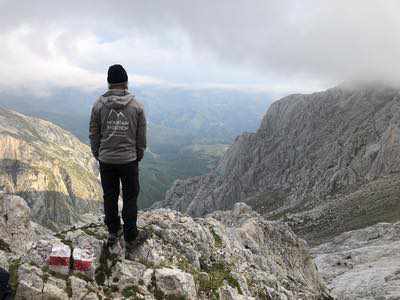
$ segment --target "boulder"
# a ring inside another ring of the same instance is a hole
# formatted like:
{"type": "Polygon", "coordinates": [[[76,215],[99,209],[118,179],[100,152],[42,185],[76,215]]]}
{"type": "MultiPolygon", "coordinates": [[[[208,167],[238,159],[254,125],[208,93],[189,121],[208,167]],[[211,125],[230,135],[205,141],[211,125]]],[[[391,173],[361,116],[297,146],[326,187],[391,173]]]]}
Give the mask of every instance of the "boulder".
{"type": "Polygon", "coordinates": [[[171,297],[186,299],[193,299],[197,297],[197,294],[194,280],[192,275],[184,272],[178,269],[163,268],[161,269],[156,269],[154,274],[155,282],[155,292],[156,294],[166,298],[173,298],[171,297]]]}
{"type": "Polygon", "coordinates": [[[40,300],[44,299],[48,300],[53,299],[69,299],[66,281],[62,279],[52,276],[44,272],[38,267],[27,264],[24,264],[19,267],[18,274],[18,288],[16,294],[16,299],[23,299],[40,300]]]}
{"type": "Polygon", "coordinates": [[[1,193],[0,194],[0,250],[12,251],[14,252],[23,253],[29,249],[34,238],[30,216],[30,209],[24,199],[18,196],[1,193]]]}

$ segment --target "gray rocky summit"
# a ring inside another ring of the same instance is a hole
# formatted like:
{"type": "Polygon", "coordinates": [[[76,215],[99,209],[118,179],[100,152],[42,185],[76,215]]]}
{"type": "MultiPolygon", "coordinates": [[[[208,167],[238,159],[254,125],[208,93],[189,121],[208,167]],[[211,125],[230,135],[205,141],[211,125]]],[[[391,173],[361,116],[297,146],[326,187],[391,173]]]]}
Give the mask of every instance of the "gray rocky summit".
{"type": "Polygon", "coordinates": [[[107,231],[97,217],[86,215],[88,223],[82,223],[58,233],[52,233],[31,223],[27,218],[16,218],[17,210],[12,208],[13,204],[24,207],[25,217],[29,211],[29,207],[23,203],[23,199],[12,195],[1,195],[0,200],[0,207],[11,206],[10,221],[21,220],[21,224],[12,223],[20,229],[19,236],[32,236],[27,240],[28,250],[23,245],[10,240],[4,223],[0,223],[0,265],[9,270],[12,278],[11,283],[16,293],[16,299],[194,299],[305,299],[331,299],[303,240],[299,238],[283,223],[268,221],[255,212],[244,203],[237,203],[231,211],[217,211],[203,218],[193,218],[174,211],[164,209],[140,213],[139,218],[139,227],[150,232],[150,239],[140,248],[135,251],[133,261],[108,253],[102,245],[107,231]],[[55,245],[70,248],[73,254],[78,248],[90,247],[94,254],[93,273],[85,273],[77,272],[76,261],[66,265],[67,271],[62,273],[49,267],[49,255],[55,245]]]}
{"type": "Polygon", "coordinates": [[[245,133],[238,137],[214,170],[207,175],[176,181],[174,185],[167,193],[164,201],[157,203],[153,207],[166,207],[179,210],[194,216],[201,216],[216,210],[232,208],[235,203],[243,201],[268,218],[285,220],[291,224],[297,233],[316,244],[343,232],[372,225],[378,222],[391,222],[400,219],[400,203],[398,198],[400,183],[400,98],[399,89],[377,83],[353,83],[343,85],[321,92],[305,95],[297,94],[288,96],[272,104],[263,119],[260,128],[254,133],[245,133]]]}

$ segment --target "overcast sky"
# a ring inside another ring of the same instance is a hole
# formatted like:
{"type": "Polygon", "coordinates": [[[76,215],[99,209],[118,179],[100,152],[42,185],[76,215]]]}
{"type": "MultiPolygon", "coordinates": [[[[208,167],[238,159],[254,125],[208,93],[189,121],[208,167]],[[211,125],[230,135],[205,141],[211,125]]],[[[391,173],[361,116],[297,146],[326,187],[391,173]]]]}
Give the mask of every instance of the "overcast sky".
{"type": "Polygon", "coordinates": [[[400,75],[400,1],[394,0],[277,1],[263,0],[156,0],[97,1],[73,0],[64,1],[44,0],[13,1],[0,0],[0,89],[19,86],[39,90],[45,87],[75,87],[90,89],[104,86],[108,65],[120,63],[127,67],[133,86],[150,83],[199,87],[214,86],[261,89],[274,92],[312,91],[332,86],[343,81],[353,79],[385,79],[397,81],[400,75]]]}

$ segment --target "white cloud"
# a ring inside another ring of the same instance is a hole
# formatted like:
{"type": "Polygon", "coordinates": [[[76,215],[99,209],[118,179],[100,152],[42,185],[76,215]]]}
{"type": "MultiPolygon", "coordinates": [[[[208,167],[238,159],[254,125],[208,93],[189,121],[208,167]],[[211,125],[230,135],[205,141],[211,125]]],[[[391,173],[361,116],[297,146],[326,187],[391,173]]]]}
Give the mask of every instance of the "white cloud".
{"type": "MultiPolygon", "coordinates": [[[[7,88],[16,89],[20,87],[28,88],[37,94],[47,94],[51,88],[58,87],[66,88],[70,87],[90,90],[99,88],[106,85],[106,70],[102,72],[96,70],[95,65],[91,65],[93,59],[96,55],[96,37],[91,34],[76,35],[72,37],[65,34],[65,32],[55,31],[47,31],[43,40],[39,37],[43,32],[25,25],[23,25],[11,31],[0,34],[0,39],[3,45],[0,49],[0,71],[0,77],[4,79],[0,83],[0,87],[4,89],[7,88]],[[86,58],[80,60],[81,56],[86,58]]],[[[147,76],[143,76],[135,74],[130,74],[131,81],[140,84],[162,84],[161,80],[147,76]]]]}
{"type": "Polygon", "coordinates": [[[108,65],[119,62],[126,66],[135,84],[160,83],[201,86],[248,87],[278,91],[306,91],[323,88],[348,79],[383,79],[395,81],[400,77],[400,20],[396,15],[400,8],[400,2],[393,0],[346,0],[324,1],[220,0],[186,1],[172,0],[166,1],[156,0],[142,1],[122,0],[117,2],[99,1],[11,1],[0,0],[0,77],[5,79],[0,84],[4,86],[26,86],[40,90],[46,86],[78,87],[89,88],[103,86],[108,65]]]}

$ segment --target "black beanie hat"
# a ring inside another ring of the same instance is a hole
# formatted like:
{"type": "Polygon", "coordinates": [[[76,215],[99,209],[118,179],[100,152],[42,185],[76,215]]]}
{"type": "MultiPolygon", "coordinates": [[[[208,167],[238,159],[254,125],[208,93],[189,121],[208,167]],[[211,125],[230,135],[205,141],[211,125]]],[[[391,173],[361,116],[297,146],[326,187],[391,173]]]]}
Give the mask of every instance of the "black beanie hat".
{"type": "Polygon", "coordinates": [[[117,64],[110,66],[108,70],[108,75],[107,79],[108,83],[113,84],[124,83],[128,81],[128,76],[125,70],[121,65],[117,64]]]}

